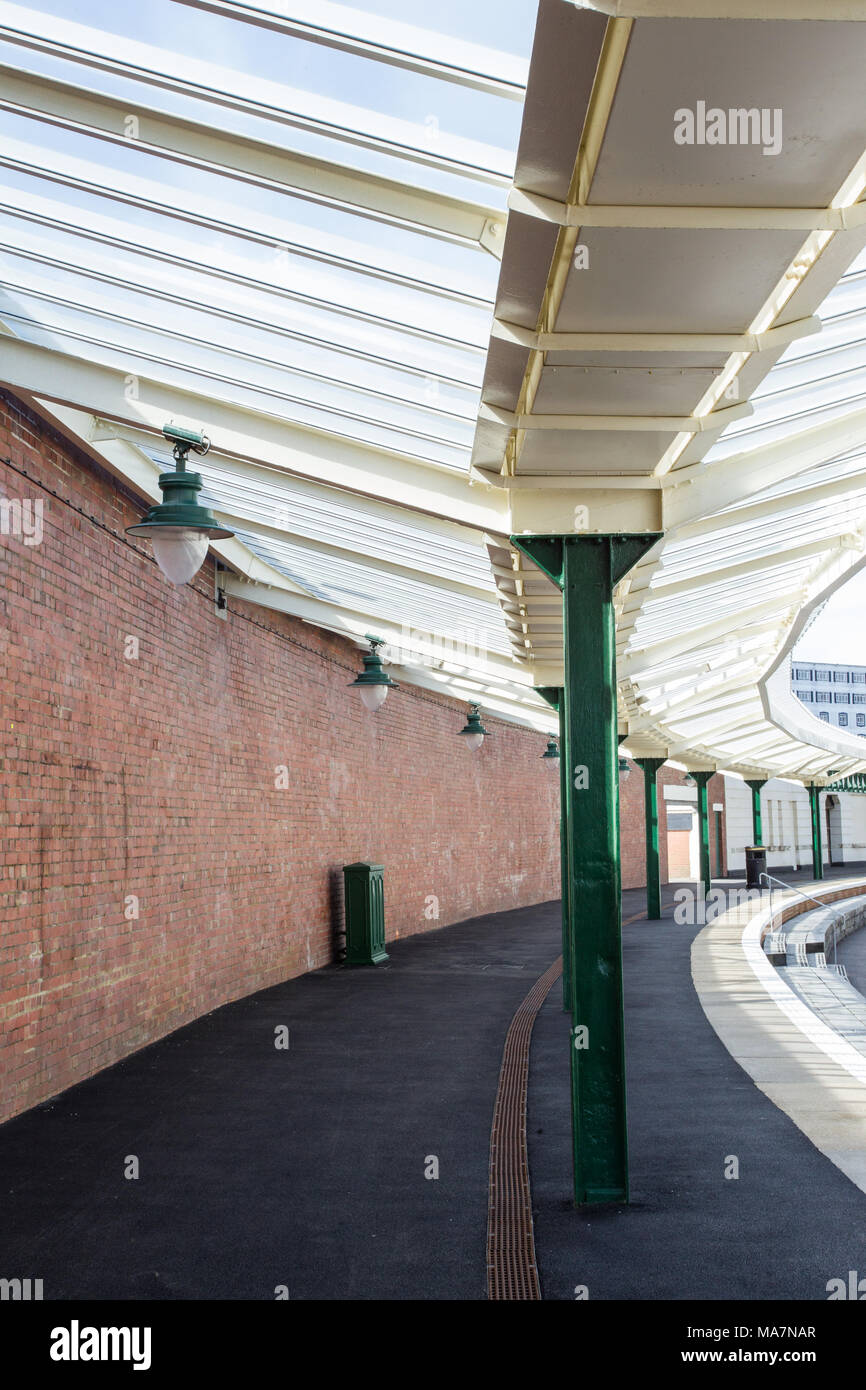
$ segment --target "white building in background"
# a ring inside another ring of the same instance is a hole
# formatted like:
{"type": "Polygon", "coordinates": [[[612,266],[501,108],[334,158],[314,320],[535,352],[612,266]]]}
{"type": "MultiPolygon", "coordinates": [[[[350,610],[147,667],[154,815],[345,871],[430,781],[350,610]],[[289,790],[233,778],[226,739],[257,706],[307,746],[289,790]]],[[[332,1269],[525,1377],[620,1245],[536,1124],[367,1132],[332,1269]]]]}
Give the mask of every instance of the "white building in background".
{"type": "MultiPolygon", "coordinates": [[[[776,868],[810,868],[812,863],[811,823],[808,791],[801,784],[774,777],[767,781],[761,791],[763,845],[767,850],[767,865],[769,872],[776,868]]],[[[866,795],[822,793],[820,799],[823,857],[825,865],[866,861],[866,795]]],[[[746,782],[734,775],[725,774],[725,821],[727,840],[727,865],[729,874],[745,873],[745,847],[753,843],[751,791],[746,782]]],[[[821,669],[857,669],[821,667],[821,669]]]]}
{"type": "Polygon", "coordinates": [[[792,688],[794,693],[816,717],[822,721],[866,738],[866,666],[858,666],[796,660],[792,664],[792,688]]]}

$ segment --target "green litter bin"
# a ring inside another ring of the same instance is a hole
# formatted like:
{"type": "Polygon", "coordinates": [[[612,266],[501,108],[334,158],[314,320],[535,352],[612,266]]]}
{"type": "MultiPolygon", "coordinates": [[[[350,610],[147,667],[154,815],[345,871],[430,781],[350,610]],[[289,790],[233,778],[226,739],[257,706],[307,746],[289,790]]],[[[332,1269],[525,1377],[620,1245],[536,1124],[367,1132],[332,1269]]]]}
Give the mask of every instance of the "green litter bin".
{"type": "Polygon", "coordinates": [[[356,966],[377,964],[389,960],[385,948],[384,897],[384,866],[360,862],[344,866],[346,937],[345,965],[356,966]]]}

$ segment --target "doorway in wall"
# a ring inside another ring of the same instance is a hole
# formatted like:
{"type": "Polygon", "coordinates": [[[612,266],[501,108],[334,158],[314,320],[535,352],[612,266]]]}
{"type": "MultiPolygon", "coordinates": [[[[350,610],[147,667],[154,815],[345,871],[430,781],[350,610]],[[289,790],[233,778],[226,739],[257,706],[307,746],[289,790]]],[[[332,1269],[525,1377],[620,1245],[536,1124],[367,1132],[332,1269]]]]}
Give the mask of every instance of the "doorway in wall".
{"type": "Polygon", "coordinates": [[[697,818],[694,810],[689,806],[680,804],[675,805],[669,804],[667,808],[667,823],[668,875],[669,881],[674,882],[692,879],[698,876],[697,818]]]}
{"type": "Polygon", "coordinates": [[[836,795],[827,795],[826,804],[827,845],[830,865],[843,863],[842,840],[842,815],[840,798],[836,795]]]}

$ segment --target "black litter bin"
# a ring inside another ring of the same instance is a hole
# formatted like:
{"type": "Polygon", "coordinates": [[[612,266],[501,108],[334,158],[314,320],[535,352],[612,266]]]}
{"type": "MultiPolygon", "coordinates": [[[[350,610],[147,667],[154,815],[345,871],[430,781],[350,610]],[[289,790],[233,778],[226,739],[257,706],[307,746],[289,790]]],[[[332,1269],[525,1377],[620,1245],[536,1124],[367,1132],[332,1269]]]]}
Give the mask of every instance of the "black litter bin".
{"type": "Polygon", "coordinates": [[[760,875],[766,872],[767,852],[764,846],[747,846],[745,850],[746,864],[746,882],[749,889],[761,889],[760,875]]]}

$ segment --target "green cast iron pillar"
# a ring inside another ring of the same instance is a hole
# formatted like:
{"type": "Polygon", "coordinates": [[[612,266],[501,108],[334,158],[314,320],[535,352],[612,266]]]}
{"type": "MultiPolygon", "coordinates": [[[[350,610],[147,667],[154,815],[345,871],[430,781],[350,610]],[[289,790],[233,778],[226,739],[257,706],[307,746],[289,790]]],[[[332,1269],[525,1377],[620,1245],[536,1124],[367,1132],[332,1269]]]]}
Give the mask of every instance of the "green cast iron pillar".
{"type": "Polygon", "coordinates": [[[756,780],[747,780],[747,786],[751,789],[753,836],[753,846],[763,846],[762,830],[761,791],[767,780],[756,780]]]}
{"type": "Polygon", "coordinates": [[[661,916],[661,899],[657,773],[666,760],[662,758],[637,758],[636,762],[643,772],[644,781],[647,916],[648,920],[659,920],[661,916]]]}
{"type": "Polygon", "coordinates": [[[691,775],[697,784],[697,797],[699,828],[700,876],[703,884],[704,894],[708,895],[711,889],[708,801],[708,782],[715,775],[714,771],[693,771],[691,775]]]}
{"type": "Polygon", "coordinates": [[[820,787],[810,783],[809,792],[812,839],[813,875],[815,880],[822,880],[824,876],[822,840],[820,814],[820,787]]]}
{"type": "Polygon", "coordinates": [[[571,1078],[574,1174],[574,1198],[576,1205],[628,1201],[628,1181],[622,978],[615,638],[613,591],[616,584],[660,537],[655,534],[626,536],[580,534],[565,536],[514,536],[511,543],[530,557],[562,589],[564,625],[564,750],[568,860],[568,903],[572,988],[571,1078]]]}
{"type": "Polygon", "coordinates": [[[572,1009],[572,988],[571,947],[568,910],[569,884],[568,853],[566,774],[569,765],[567,753],[563,691],[561,687],[539,687],[538,692],[558,713],[559,717],[560,779],[560,847],[561,881],[562,945],[563,966],[562,979],[562,999],[564,1012],[572,1009]]]}

